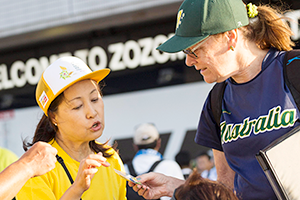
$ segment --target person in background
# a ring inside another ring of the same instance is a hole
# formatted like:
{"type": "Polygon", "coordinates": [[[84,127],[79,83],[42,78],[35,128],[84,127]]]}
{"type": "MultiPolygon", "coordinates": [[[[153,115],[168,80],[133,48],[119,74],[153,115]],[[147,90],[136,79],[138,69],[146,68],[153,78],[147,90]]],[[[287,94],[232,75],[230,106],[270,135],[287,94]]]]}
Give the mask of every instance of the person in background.
{"type": "Polygon", "coordinates": [[[184,178],[187,179],[192,171],[191,167],[190,166],[190,160],[191,162],[190,153],[187,151],[181,151],[175,156],[175,160],[179,165],[182,171],[184,178]]]}
{"type": "Polygon", "coordinates": [[[0,174],[0,200],[9,200],[13,199],[25,183],[31,178],[42,175],[53,169],[54,169],[56,161],[57,161],[55,155],[57,154],[57,150],[50,145],[44,142],[37,142],[15,162],[14,162],[4,169],[0,174]]]}
{"type": "Polygon", "coordinates": [[[104,113],[104,106],[100,86],[97,84],[106,77],[110,71],[109,69],[102,69],[92,72],[88,66],[79,58],[71,56],[67,56],[57,60],[45,69],[38,83],[36,90],[36,99],[40,107],[44,113],[37,127],[32,142],[24,142],[25,149],[40,141],[48,142],[52,147],[57,148],[57,162],[54,169],[41,176],[32,178],[25,184],[17,195],[17,200],[34,200],[41,199],[46,200],[69,199],[100,200],[115,199],[122,200],[126,199],[126,181],[113,170],[124,171],[124,166],[117,152],[110,146],[106,143],[103,144],[96,141],[102,134],[105,126],[104,113]]]}
{"type": "Polygon", "coordinates": [[[2,171],[8,166],[12,163],[16,161],[17,159],[18,161],[18,156],[16,154],[9,150],[5,148],[1,148],[0,146],[0,172],[2,171]]]}
{"type": "Polygon", "coordinates": [[[16,154],[9,150],[5,148],[1,148],[0,146],[0,172],[2,171],[8,166],[12,163],[16,161],[17,159],[18,161],[18,156],[16,154]]]}
{"type": "Polygon", "coordinates": [[[200,200],[198,199],[205,200],[238,200],[238,199],[232,190],[224,185],[218,182],[206,179],[202,177],[201,176],[197,171],[198,170],[194,170],[184,184],[177,188],[172,199],[173,200],[200,200]]]}
{"type": "MultiPolygon", "coordinates": [[[[300,113],[298,108],[284,77],[284,58],[287,52],[293,49],[294,44],[291,40],[292,32],[281,12],[267,5],[261,5],[257,6],[250,3],[245,5],[242,0],[185,0],[179,7],[175,35],[158,47],[160,51],[172,53],[183,51],[186,55],[186,64],[198,70],[203,77],[205,82],[210,83],[217,82],[224,86],[223,92],[219,91],[221,105],[220,114],[216,119],[212,110],[215,106],[211,100],[218,101],[209,93],[202,110],[195,139],[196,143],[213,149],[218,181],[226,185],[233,190],[240,199],[253,199],[257,200],[278,199],[256,158],[256,154],[274,141],[298,126],[300,113]]],[[[145,198],[156,198],[160,196],[171,195],[176,188],[185,182],[159,174],[150,173],[139,176],[140,180],[144,185],[132,185],[133,189],[145,198]]],[[[297,56],[289,60],[297,59],[297,56]]]]}
{"type": "MultiPolygon", "coordinates": [[[[175,177],[181,180],[184,180],[183,174],[182,174],[180,166],[173,160],[162,159],[164,158],[159,152],[161,145],[161,139],[158,131],[154,124],[148,123],[144,123],[139,125],[135,130],[134,137],[133,136],[134,148],[137,152],[132,161],[125,164],[124,166],[126,172],[132,175],[138,175],[146,173],[152,168],[151,171],[163,174],[168,176],[175,177]],[[132,174],[132,168],[135,171],[132,174]]],[[[161,199],[165,200],[170,199],[170,197],[162,197],[161,199]]]]}
{"type": "Polygon", "coordinates": [[[216,169],[214,163],[213,157],[212,157],[207,153],[209,152],[202,152],[195,158],[196,162],[196,166],[197,170],[201,175],[202,177],[207,178],[211,180],[217,181],[217,174],[216,169]]]}

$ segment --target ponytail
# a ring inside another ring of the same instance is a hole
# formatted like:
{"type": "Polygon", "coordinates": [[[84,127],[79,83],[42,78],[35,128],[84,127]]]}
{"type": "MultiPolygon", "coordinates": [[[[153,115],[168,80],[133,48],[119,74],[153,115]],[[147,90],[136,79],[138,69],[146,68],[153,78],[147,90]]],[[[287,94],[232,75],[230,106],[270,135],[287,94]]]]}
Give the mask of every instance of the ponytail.
{"type": "Polygon", "coordinates": [[[284,17],[280,14],[282,13],[279,9],[275,9],[267,5],[261,5],[257,7],[258,13],[256,17],[248,19],[250,22],[248,26],[242,27],[240,29],[244,34],[245,38],[252,41],[255,41],[256,45],[261,49],[269,49],[270,47],[274,47],[281,51],[285,51],[292,50],[292,47],[296,44],[290,39],[293,34],[290,28],[286,22],[287,18],[284,17]]]}
{"type": "Polygon", "coordinates": [[[35,134],[31,143],[29,142],[23,141],[23,148],[26,152],[28,149],[28,147],[32,146],[35,143],[39,141],[47,142],[47,143],[54,139],[56,134],[57,129],[58,128],[54,126],[48,117],[44,114],[40,120],[38,124],[36,129],[35,134]]]}

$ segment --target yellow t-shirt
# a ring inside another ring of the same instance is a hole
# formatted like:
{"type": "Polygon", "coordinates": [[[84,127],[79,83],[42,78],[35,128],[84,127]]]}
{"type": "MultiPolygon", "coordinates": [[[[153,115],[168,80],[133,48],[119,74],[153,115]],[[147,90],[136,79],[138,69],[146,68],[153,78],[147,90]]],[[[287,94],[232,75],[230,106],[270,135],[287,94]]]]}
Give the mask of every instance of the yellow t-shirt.
{"type": "Polygon", "coordinates": [[[18,160],[18,156],[11,151],[7,149],[3,148],[0,148],[0,172],[2,171],[8,166],[14,162],[18,160]]]}
{"type": "MultiPolygon", "coordinates": [[[[114,169],[124,171],[124,167],[122,162],[118,154],[111,148],[109,152],[114,154],[109,158],[107,158],[107,162],[111,165],[108,167],[100,166],[97,173],[94,176],[91,182],[90,188],[82,194],[82,200],[126,200],[126,181],[119,176],[119,175],[115,173],[114,169]]],[[[17,200],[37,200],[41,199],[46,200],[54,200],[59,199],[64,193],[71,185],[70,181],[66,173],[60,163],[56,161],[56,167],[51,171],[41,176],[32,178],[26,182],[26,183],[17,195],[17,200]]],[[[80,163],[71,158],[57,143],[56,141],[51,141],[50,144],[58,150],[58,155],[63,158],[64,162],[70,173],[74,181],[76,177],[79,167],[80,163]]]]}

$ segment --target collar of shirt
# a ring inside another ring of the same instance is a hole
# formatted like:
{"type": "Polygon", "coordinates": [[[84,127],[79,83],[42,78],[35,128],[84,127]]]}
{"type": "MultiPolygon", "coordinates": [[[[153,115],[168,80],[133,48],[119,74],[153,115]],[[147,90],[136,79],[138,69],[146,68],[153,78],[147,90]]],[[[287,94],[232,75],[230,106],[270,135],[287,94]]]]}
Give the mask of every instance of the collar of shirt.
{"type": "Polygon", "coordinates": [[[153,149],[142,149],[138,151],[135,156],[144,155],[146,154],[149,155],[159,156],[161,160],[163,158],[161,154],[157,151],[153,149]]]}

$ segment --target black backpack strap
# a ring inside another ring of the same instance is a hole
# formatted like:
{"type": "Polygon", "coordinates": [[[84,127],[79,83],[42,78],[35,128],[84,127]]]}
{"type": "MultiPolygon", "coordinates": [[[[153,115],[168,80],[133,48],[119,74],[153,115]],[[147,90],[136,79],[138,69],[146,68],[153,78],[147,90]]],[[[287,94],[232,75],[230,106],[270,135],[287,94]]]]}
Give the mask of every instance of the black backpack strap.
{"type": "MultiPolygon", "coordinates": [[[[129,171],[131,175],[136,177],[137,175],[137,174],[133,166],[132,161],[133,160],[129,161],[126,163],[128,167],[129,171]]],[[[147,173],[152,172],[156,167],[162,160],[159,160],[157,161],[152,165],[147,173]]]]}
{"type": "MultiPolygon", "coordinates": [[[[284,59],[283,65],[283,70],[284,74],[285,82],[290,90],[293,97],[298,108],[299,111],[300,109],[300,82],[299,78],[300,70],[300,50],[299,49],[286,52],[284,59]]],[[[216,83],[211,91],[211,97],[210,101],[211,105],[211,109],[213,114],[214,119],[218,126],[220,125],[220,119],[222,112],[222,101],[226,85],[226,81],[220,83],[216,83]]]]}
{"type": "Polygon", "coordinates": [[[130,174],[135,177],[137,176],[137,174],[133,166],[132,161],[133,160],[130,161],[126,163],[128,167],[130,174]]]}
{"type": "MultiPolygon", "coordinates": [[[[148,173],[154,171],[154,169],[157,167],[158,164],[163,161],[163,159],[161,160],[156,161],[151,167],[149,170],[148,173]]],[[[156,200],[160,200],[160,199],[156,199],[156,200]]],[[[155,200],[155,199],[154,199],[155,200]]]]}
{"type": "Polygon", "coordinates": [[[299,111],[300,109],[300,78],[299,80],[300,74],[300,50],[294,50],[286,52],[284,59],[283,67],[283,71],[285,80],[285,82],[291,92],[291,93],[298,108],[299,111]]]}
{"type": "Polygon", "coordinates": [[[211,109],[213,114],[213,116],[217,125],[220,126],[220,119],[222,112],[222,101],[226,85],[227,85],[225,81],[224,82],[218,83],[216,83],[211,91],[211,97],[210,101],[211,105],[211,109]]]}
{"type": "Polygon", "coordinates": [[[155,162],[151,167],[148,172],[148,173],[153,171],[160,162],[164,160],[159,160],[155,162]]]}
{"type": "MultiPolygon", "coordinates": [[[[69,172],[69,171],[66,166],[63,160],[60,156],[56,155],[57,160],[61,165],[65,171],[72,185],[73,183],[74,182],[70,173],[69,172]]],[[[81,197],[80,200],[82,200],[81,197]]]]}
{"type": "Polygon", "coordinates": [[[67,168],[66,165],[65,165],[63,160],[60,156],[56,155],[57,160],[61,165],[65,171],[72,185],[74,181],[73,181],[72,177],[67,168]]]}

